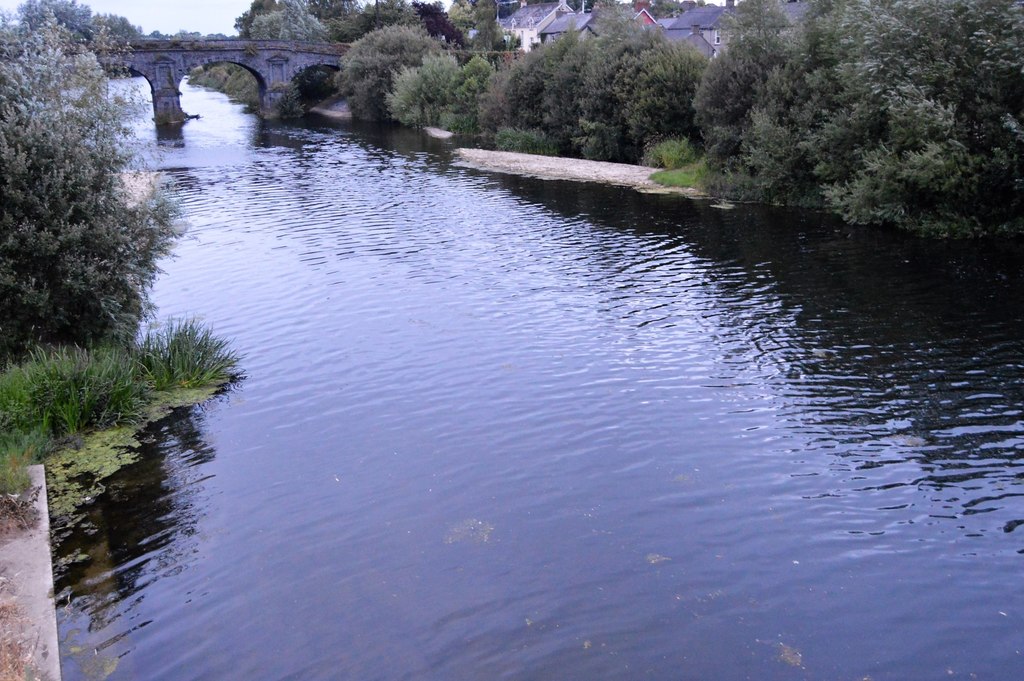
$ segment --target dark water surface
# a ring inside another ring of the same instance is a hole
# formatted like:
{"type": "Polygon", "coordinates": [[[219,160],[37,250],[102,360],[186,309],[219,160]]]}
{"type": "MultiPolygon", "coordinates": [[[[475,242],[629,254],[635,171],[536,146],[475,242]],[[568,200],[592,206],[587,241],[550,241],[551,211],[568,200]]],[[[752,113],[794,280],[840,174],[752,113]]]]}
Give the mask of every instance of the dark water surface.
{"type": "Polygon", "coordinates": [[[720,210],[707,203],[573,183],[539,181],[474,171],[454,165],[450,146],[410,131],[318,122],[264,125],[218,95],[185,87],[184,106],[204,117],[157,141],[191,227],[155,288],[160,315],[198,315],[245,352],[246,380],[228,395],[153,427],[141,461],[120,475],[90,512],[99,531],[66,539],[57,556],[84,550],[92,559],[65,571],[58,584],[65,679],[184,680],[194,679],[519,680],[631,679],[740,680],[1024,679],[1024,411],[1024,256],[1018,244],[931,243],[880,231],[847,228],[816,215],[752,207],[720,210]]]}

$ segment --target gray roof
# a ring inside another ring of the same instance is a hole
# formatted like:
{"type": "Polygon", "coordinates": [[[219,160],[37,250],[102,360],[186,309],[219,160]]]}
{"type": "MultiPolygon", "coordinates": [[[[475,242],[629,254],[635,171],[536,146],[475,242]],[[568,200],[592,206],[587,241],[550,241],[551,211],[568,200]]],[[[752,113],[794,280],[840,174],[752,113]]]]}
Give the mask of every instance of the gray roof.
{"type": "Polygon", "coordinates": [[[700,53],[709,58],[713,57],[716,52],[715,48],[701,35],[693,34],[691,28],[683,29],[666,29],[664,32],[666,39],[673,42],[681,41],[686,43],[697,49],[700,53]]]}
{"type": "Polygon", "coordinates": [[[522,28],[527,28],[534,27],[552,12],[556,10],[561,4],[557,2],[523,6],[514,13],[499,20],[499,24],[505,29],[522,28]]]}
{"type": "MultiPolygon", "coordinates": [[[[554,37],[562,34],[570,30],[574,30],[581,31],[587,28],[594,18],[594,13],[589,13],[585,14],[564,14],[555,19],[554,21],[541,31],[541,35],[554,37]]],[[[589,30],[593,31],[593,26],[589,30]]]]}
{"type": "Polygon", "coordinates": [[[721,28],[723,18],[734,10],[724,7],[709,5],[710,6],[699,7],[689,10],[673,18],[659,22],[667,29],[689,29],[696,24],[705,29],[721,28]]]}

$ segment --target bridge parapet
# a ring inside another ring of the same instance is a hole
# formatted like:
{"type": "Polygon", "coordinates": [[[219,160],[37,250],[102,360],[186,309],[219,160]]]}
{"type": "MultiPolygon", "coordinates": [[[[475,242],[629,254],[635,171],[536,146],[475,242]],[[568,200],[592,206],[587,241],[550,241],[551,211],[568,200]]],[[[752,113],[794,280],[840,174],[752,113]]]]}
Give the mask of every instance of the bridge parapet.
{"type": "Polygon", "coordinates": [[[186,118],[180,104],[179,83],[192,69],[214,63],[225,62],[237,64],[251,73],[257,81],[262,111],[269,114],[295,76],[302,71],[313,66],[322,66],[336,70],[340,69],[342,57],[349,47],[343,44],[279,41],[219,40],[212,41],[190,40],[133,41],[130,51],[111,60],[146,78],[152,89],[155,119],[159,123],[180,122],[186,118]]]}

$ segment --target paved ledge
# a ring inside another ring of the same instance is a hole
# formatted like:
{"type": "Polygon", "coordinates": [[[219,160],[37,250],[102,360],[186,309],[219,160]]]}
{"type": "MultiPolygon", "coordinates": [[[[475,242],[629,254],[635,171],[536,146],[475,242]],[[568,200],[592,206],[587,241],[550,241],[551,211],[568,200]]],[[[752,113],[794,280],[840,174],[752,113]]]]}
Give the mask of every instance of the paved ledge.
{"type": "Polygon", "coordinates": [[[40,518],[34,528],[16,535],[0,546],[0,577],[3,581],[3,588],[0,592],[0,600],[14,602],[24,620],[23,625],[19,633],[32,652],[38,675],[25,677],[45,681],[60,681],[61,675],[53,586],[53,579],[49,531],[49,518],[44,470],[41,464],[29,468],[32,486],[41,488],[34,504],[40,518]]]}

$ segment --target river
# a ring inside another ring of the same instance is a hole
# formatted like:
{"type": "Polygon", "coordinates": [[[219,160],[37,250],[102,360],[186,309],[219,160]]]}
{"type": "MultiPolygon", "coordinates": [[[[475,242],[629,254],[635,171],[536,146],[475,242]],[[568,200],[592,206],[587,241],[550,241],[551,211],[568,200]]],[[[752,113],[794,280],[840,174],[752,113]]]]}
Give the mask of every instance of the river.
{"type": "Polygon", "coordinates": [[[1024,678],[1024,467],[1024,250],[1018,242],[944,243],[844,225],[812,213],[746,206],[724,211],[708,202],[591,185],[520,178],[459,167],[449,144],[410,130],[313,120],[263,124],[221,95],[182,85],[184,109],[202,115],[176,134],[144,129],[191,225],[154,288],[158,316],[198,316],[244,352],[245,379],[225,395],[148,429],[140,461],[121,472],[88,510],[94,529],[73,534],[56,547],[56,557],[89,556],[60,571],[57,587],[65,680],[513,680],[599,679],[892,681],[1024,678]]]}

